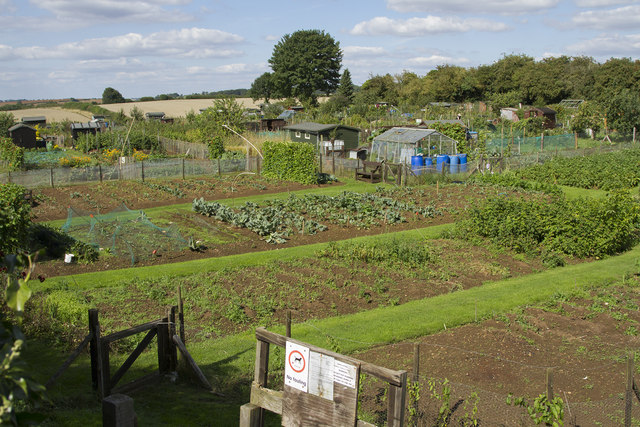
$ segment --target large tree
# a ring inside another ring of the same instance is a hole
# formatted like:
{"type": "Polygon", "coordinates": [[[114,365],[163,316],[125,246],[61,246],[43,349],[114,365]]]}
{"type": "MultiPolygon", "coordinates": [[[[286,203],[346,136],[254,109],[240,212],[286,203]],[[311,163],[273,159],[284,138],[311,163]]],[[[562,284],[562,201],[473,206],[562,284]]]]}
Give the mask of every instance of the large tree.
{"type": "Polygon", "coordinates": [[[103,91],[102,98],[102,103],[105,104],[124,103],[125,101],[124,97],[122,96],[120,92],[113,88],[108,87],[103,91]]]}
{"type": "Polygon", "coordinates": [[[338,88],[337,93],[347,98],[350,103],[354,101],[354,87],[349,70],[345,69],[340,79],[340,83],[338,88]]]}
{"type": "Polygon", "coordinates": [[[273,86],[280,97],[296,97],[305,103],[316,104],[317,100],[316,91],[331,93],[338,87],[342,57],[342,53],[338,43],[329,34],[319,30],[302,30],[284,36],[275,46],[269,62],[273,71],[273,86]]]}
{"type": "Polygon", "coordinates": [[[248,93],[254,101],[263,98],[267,104],[274,94],[273,76],[270,72],[265,72],[253,82],[250,89],[248,93]]]}

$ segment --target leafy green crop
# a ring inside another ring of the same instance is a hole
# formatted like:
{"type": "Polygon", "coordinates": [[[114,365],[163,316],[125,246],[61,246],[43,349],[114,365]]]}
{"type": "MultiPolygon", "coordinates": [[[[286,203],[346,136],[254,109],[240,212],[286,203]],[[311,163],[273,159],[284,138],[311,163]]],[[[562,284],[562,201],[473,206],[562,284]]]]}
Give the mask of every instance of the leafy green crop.
{"type": "Polygon", "coordinates": [[[266,141],[263,145],[264,162],[262,172],[263,176],[278,179],[298,182],[304,184],[314,184],[318,182],[318,170],[314,146],[308,143],[290,142],[281,141],[283,142],[266,141]]]}

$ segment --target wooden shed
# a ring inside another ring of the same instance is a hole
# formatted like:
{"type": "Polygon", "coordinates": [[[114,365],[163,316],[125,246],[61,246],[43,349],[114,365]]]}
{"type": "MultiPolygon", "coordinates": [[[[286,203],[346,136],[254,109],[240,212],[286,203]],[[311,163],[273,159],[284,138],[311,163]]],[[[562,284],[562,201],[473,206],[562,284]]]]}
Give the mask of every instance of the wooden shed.
{"type": "Polygon", "coordinates": [[[299,124],[289,125],[284,127],[290,140],[296,142],[305,142],[313,144],[319,150],[326,155],[332,151],[345,153],[354,148],[358,147],[360,139],[360,129],[348,126],[335,124],[322,124],[311,122],[304,122],[299,124]],[[334,140],[333,144],[331,143],[332,135],[334,135],[334,140]]]}
{"type": "Polygon", "coordinates": [[[92,121],[87,123],[72,123],[71,125],[72,139],[76,141],[79,135],[88,134],[96,135],[97,133],[102,131],[102,123],[92,121]]]}
{"type": "Polygon", "coordinates": [[[556,125],[556,116],[557,112],[551,108],[545,107],[536,108],[538,107],[531,107],[533,108],[526,109],[524,113],[524,117],[525,119],[533,117],[543,117],[544,119],[543,127],[546,129],[554,129],[556,125]]]}
{"type": "Polygon", "coordinates": [[[46,126],[46,117],[44,116],[32,116],[28,117],[24,117],[21,119],[21,123],[25,125],[31,126],[35,126],[38,125],[43,127],[46,126]]]}
{"type": "Polygon", "coordinates": [[[44,148],[45,144],[44,140],[40,141],[37,140],[36,129],[30,126],[20,123],[9,128],[9,133],[12,140],[15,145],[27,149],[40,148],[44,148]]]}

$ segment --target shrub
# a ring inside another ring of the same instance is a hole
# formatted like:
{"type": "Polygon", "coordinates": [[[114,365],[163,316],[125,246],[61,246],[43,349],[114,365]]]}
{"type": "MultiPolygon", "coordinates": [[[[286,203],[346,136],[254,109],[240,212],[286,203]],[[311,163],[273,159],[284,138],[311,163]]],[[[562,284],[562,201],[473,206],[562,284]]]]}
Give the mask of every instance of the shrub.
{"type": "Polygon", "coordinates": [[[7,162],[8,170],[18,170],[24,167],[24,149],[15,145],[11,139],[9,138],[0,137],[0,160],[7,162]]]}
{"type": "Polygon", "coordinates": [[[318,177],[318,168],[316,160],[315,151],[313,145],[307,143],[266,141],[263,145],[263,153],[264,157],[263,170],[264,177],[293,181],[305,184],[313,184],[317,183],[318,177]]]}
{"type": "Polygon", "coordinates": [[[14,184],[0,184],[0,237],[0,251],[7,253],[16,251],[22,248],[21,240],[26,233],[31,221],[31,205],[25,198],[25,188],[14,184]]]}

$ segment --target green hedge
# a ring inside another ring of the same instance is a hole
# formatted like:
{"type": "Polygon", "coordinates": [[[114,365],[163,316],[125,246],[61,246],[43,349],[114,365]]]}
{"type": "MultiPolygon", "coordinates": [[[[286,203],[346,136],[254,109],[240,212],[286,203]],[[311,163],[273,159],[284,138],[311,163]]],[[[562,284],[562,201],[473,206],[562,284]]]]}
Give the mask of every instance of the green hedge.
{"type": "Polygon", "coordinates": [[[304,184],[314,184],[318,182],[318,165],[316,160],[315,149],[313,145],[307,143],[266,141],[263,145],[263,150],[264,160],[262,173],[266,177],[298,182],[304,184]]]}
{"type": "Polygon", "coordinates": [[[8,168],[11,170],[18,170],[24,168],[24,148],[16,146],[10,138],[0,137],[0,160],[8,162],[8,168]]]}
{"type": "Polygon", "coordinates": [[[7,253],[15,252],[18,249],[24,249],[25,239],[26,233],[31,222],[31,206],[29,202],[25,200],[25,188],[14,184],[0,184],[0,237],[0,251],[7,253]]]}

